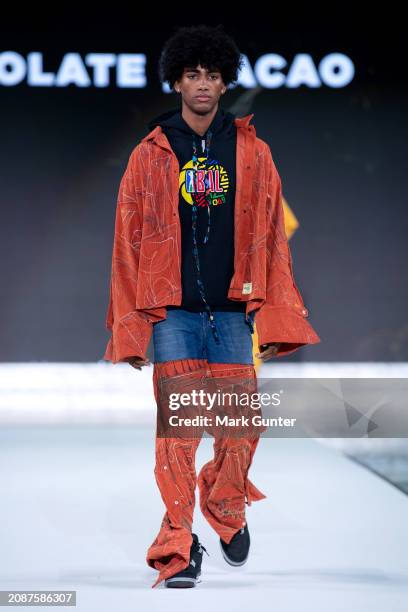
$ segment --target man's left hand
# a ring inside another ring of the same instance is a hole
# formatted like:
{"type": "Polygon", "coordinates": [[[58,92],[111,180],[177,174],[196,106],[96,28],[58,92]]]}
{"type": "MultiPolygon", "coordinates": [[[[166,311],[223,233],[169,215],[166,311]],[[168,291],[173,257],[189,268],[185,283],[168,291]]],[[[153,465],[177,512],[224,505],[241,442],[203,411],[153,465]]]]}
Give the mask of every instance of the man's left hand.
{"type": "Polygon", "coordinates": [[[281,343],[269,343],[267,344],[261,345],[262,352],[255,355],[258,358],[262,360],[260,361],[266,361],[274,357],[278,351],[281,343]]]}

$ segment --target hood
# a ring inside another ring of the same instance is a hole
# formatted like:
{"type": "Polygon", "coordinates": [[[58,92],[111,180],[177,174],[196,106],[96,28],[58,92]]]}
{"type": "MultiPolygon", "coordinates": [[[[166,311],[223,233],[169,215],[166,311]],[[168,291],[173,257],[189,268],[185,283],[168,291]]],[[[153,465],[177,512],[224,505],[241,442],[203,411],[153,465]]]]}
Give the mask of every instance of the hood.
{"type": "MultiPolygon", "coordinates": [[[[148,123],[148,127],[150,131],[155,129],[159,125],[165,133],[170,132],[190,137],[194,134],[201,138],[203,138],[193,130],[186,122],[183,118],[181,112],[181,108],[176,108],[157,116],[148,123]]],[[[209,127],[212,129],[214,137],[221,135],[221,133],[227,134],[233,129],[235,117],[231,112],[225,110],[218,106],[217,112],[213,119],[213,120],[209,127]]]]}

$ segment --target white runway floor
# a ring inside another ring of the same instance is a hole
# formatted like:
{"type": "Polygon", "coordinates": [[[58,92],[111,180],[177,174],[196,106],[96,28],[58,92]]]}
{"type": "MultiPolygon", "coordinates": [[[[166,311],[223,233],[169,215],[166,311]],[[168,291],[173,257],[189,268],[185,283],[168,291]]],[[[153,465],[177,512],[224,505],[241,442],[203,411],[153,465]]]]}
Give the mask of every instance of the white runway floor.
{"type": "MultiPolygon", "coordinates": [[[[190,605],[192,610],[231,609],[290,611],[369,611],[405,612],[408,608],[408,497],[379,477],[345,457],[338,451],[311,439],[261,439],[250,473],[251,479],[268,497],[247,508],[247,518],[252,540],[250,559],[243,568],[231,568],[222,559],[217,536],[202,517],[197,500],[193,527],[211,556],[204,555],[202,581],[195,589],[181,590],[166,589],[163,584],[151,589],[157,573],[145,564],[146,550],[158,532],[164,509],[154,478],[154,421],[131,422],[125,416],[122,423],[86,424],[77,421],[68,425],[57,419],[58,425],[35,425],[34,414],[41,414],[32,408],[30,423],[25,425],[22,418],[11,419],[10,405],[3,398],[12,398],[10,376],[7,384],[3,380],[0,437],[0,590],[76,590],[77,609],[86,612],[153,610],[171,610],[190,605]]],[[[212,439],[204,438],[197,452],[197,471],[212,454],[212,439]]]]}

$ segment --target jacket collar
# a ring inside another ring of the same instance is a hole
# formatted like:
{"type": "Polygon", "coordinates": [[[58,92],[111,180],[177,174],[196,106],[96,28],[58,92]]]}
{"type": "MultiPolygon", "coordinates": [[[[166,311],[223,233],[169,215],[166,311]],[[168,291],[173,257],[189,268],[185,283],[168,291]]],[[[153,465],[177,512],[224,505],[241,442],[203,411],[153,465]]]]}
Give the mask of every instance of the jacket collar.
{"type": "MultiPolygon", "coordinates": [[[[143,142],[152,141],[156,143],[160,146],[167,148],[168,142],[166,137],[160,125],[158,125],[140,141],[143,142]]],[[[254,114],[254,113],[242,117],[234,119],[234,122],[238,129],[254,129],[254,126],[249,124],[254,114]]]]}

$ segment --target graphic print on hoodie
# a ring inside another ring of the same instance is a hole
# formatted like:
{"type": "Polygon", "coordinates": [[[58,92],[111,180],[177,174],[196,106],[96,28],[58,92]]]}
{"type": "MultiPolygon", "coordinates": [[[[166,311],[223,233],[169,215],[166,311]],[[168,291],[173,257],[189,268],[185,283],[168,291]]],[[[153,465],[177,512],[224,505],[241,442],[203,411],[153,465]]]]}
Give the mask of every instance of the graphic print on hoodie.
{"type": "Polygon", "coordinates": [[[228,299],[227,294],[234,271],[234,216],[236,173],[236,128],[233,114],[219,107],[206,133],[202,136],[194,131],[182,117],[181,108],[169,111],[150,121],[148,126],[151,131],[159,124],[178,160],[180,169],[179,182],[179,215],[181,226],[181,266],[182,300],[180,306],[168,305],[168,309],[183,309],[195,312],[206,310],[202,299],[197,282],[197,271],[193,253],[192,206],[194,201],[197,207],[197,219],[196,236],[201,275],[207,303],[213,311],[245,311],[245,302],[238,302],[228,299]],[[208,243],[203,244],[207,228],[208,216],[204,180],[205,144],[208,130],[212,131],[207,179],[210,190],[209,196],[210,208],[210,231],[208,243]],[[193,134],[196,140],[198,159],[198,171],[196,174],[193,159],[193,134]]]}

